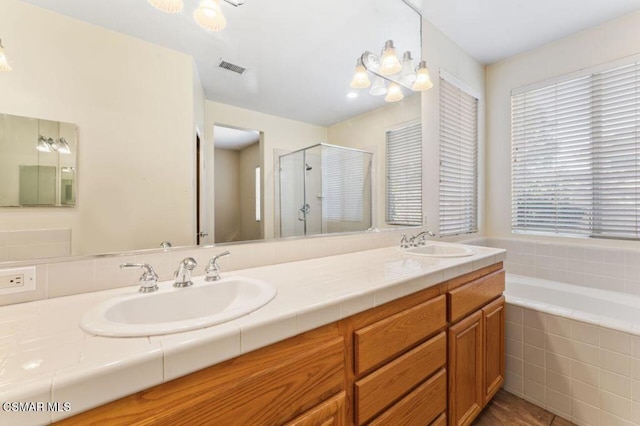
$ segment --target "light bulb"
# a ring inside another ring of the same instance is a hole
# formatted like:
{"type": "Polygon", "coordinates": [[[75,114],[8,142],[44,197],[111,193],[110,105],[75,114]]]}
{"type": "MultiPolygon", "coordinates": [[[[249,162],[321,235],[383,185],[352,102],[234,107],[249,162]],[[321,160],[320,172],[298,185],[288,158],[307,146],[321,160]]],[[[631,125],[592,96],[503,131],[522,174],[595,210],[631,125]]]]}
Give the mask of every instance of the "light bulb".
{"type": "Polygon", "coordinates": [[[57,150],[59,153],[68,155],[71,154],[71,150],[69,145],[65,138],[61,137],[57,142],[57,150]]]}
{"type": "Polygon", "coordinates": [[[226,19],[223,14],[220,7],[220,0],[202,0],[200,4],[193,14],[195,21],[202,27],[207,30],[216,32],[224,29],[226,25],[226,19]]]}
{"type": "Polygon", "coordinates": [[[382,53],[381,59],[382,63],[379,72],[386,76],[392,75],[398,73],[402,68],[402,67],[396,54],[392,39],[385,42],[385,47],[382,53]]]}
{"type": "Polygon", "coordinates": [[[381,77],[376,77],[370,90],[369,93],[374,96],[381,96],[386,94],[387,92],[387,88],[384,81],[381,77]]]}
{"type": "Polygon", "coordinates": [[[400,86],[396,83],[390,83],[389,87],[388,92],[385,98],[385,101],[390,102],[396,102],[402,100],[404,97],[400,86]]]}
{"type": "Polygon", "coordinates": [[[177,13],[181,12],[184,6],[183,0],[147,0],[151,5],[160,10],[167,13],[177,13]]]}
{"type": "Polygon", "coordinates": [[[41,152],[51,152],[53,151],[52,147],[48,141],[41,135],[39,135],[38,141],[36,149],[41,152]]]}
{"type": "Polygon", "coordinates": [[[399,79],[400,82],[408,86],[414,83],[416,79],[416,75],[414,71],[413,60],[409,51],[406,51],[403,56],[401,73],[399,79]]]}
{"type": "Polygon", "coordinates": [[[355,69],[354,75],[350,85],[351,88],[357,89],[361,89],[368,88],[371,84],[368,74],[362,62],[361,57],[357,61],[357,65],[355,69]]]}
{"type": "Polygon", "coordinates": [[[11,67],[8,63],[1,40],[0,41],[0,71],[12,71],[11,67]]]}
{"type": "Polygon", "coordinates": [[[417,91],[424,91],[429,89],[433,87],[433,84],[430,77],[429,72],[426,66],[426,61],[421,61],[416,72],[416,78],[415,82],[412,87],[412,90],[417,91]]]}

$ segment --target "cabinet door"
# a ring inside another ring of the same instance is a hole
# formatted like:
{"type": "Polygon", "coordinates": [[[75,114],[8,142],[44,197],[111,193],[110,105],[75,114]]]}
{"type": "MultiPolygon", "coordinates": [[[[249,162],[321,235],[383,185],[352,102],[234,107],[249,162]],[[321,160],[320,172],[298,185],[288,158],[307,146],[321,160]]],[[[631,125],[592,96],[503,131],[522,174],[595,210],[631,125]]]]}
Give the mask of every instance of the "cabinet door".
{"type": "Polygon", "coordinates": [[[347,424],[346,419],[345,407],[346,405],[346,397],[345,392],[341,392],[341,393],[311,409],[299,417],[286,424],[286,426],[343,426],[347,424]]]}
{"type": "Polygon", "coordinates": [[[482,409],[484,401],[483,382],[483,342],[482,311],[477,311],[462,321],[450,327],[449,338],[449,424],[453,426],[469,425],[482,409]]]}
{"type": "Polygon", "coordinates": [[[503,296],[482,309],[483,315],[483,322],[484,342],[485,346],[484,353],[484,404],[486,405],[492,398],[502,385],[504,381],[505,361],[505,298],[503,296]]]}

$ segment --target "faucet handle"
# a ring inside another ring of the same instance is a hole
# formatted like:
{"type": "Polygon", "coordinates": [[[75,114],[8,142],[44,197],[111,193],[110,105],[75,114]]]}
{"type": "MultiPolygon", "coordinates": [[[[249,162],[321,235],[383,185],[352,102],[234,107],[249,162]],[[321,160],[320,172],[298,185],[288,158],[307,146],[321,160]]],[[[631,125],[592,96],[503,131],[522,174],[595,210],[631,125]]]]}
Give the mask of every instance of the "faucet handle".
{"type": "Polygon", "coordinates": [[[187,287],[192,285],[191,276],[191,271],[197,266],[197,262],[192,257],[187,257],[182,260],[179,265],[178,270],[175,271],[174,276],[175,278],[174,287],[187,287]]]}
{"type": "Polygon", "coordinates": [[[408,248],[409,248],[409,241],[407,238],[406,234],[402,234],[402,238],[400,243],[400,247],[405,249],[408,248]]]}
{"type": "Polygon", "coordinates": [[[209,263],[205,269],[205,281],[211,282],[212,281],[217,281],[221,279],[219,271],[220,271],[220,267],[217,263],[217,260],[222,257],[232,254],[228,251],[226,251],[218,255],[217,255],[210,259],[209,263]]]}
{"type": "Polygon", "coordinates": [[[153,268],[150,264],[145,264],[125,263],[120,265],[120,269],[133,268],[143,268],[143,274],[139,277],[139,281],[140,285],[139,292],[143,293],[147,293],[157,291],[159,287],[157,284],[158,276],[153,268]]]}

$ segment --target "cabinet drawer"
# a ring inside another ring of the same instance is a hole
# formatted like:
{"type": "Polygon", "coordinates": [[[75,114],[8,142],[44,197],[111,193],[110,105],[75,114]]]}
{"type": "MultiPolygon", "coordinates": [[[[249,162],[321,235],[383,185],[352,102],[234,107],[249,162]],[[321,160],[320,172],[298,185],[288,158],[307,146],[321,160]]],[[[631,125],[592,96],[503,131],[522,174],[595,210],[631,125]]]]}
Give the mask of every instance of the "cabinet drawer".
{"type": "Polygon", "coordinates": [[[447,422],[447,417],[445,413],[443,413],[435,420],[429,425],[432,426],[446,426],[447,422]]]}
{"type": "Polygon", "coordinates": [[[417,388],[374,420],[370,425],[380,426],[384,425],[393,426],[401,424],[408,425],[428,424],[446,410],[447,383],[446,370],[442,369],[431,378],[417,388]]]}
{"type": "Polygon", "coordinates": [[[446,325],[446,308],[445,295],[423,303],[380,321],[358,330],[354,332],[355,356],[355,374],[361,374],[411,347],[446,325]]]}
{"type": "Polygon", "coordinates": [[[318,405],[292,421],[285,424],[285,426],[341,426],[346,425],[345,420],[346,416],[345,412],[346,402],[346,396],[345,392],[341,392],[341,393],[318,405]]]}
{"type": "Polygon", "coordinates": [[[505,272],[502,270],[476,280],[448,292],[449,312],[449,320],[451,323],[456,322],[502,294],[505,288],[505,272]]]}
{"type": "Polygon", "coordinates": [[[355,383],[355,400],[356,424],[366,423],[420,383],[434,372],[446,364],[446,333],[442,332],[436,336],[355,383]]]}

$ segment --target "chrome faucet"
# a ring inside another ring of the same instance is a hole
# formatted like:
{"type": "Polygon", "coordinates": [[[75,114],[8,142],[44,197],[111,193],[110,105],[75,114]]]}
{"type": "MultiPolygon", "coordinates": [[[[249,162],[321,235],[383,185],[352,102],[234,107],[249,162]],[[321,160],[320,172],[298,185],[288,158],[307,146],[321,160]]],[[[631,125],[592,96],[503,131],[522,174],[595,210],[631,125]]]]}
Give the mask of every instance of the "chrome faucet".
{"type": "Polygon", "coordinates": [[[175,278],[174,287],[187,287],[192,285],[193,283],[191,280],[191,271],[197,266],[197,262],[193,258],[187,257],[180,262],[178,270],[174,274],[175,278]]]}
{"type": "Polygon", "coordinates": [[[158,290],[159,288],[157,284],[158,276],[151,265],[147,264],[141,264],[125,263],[120,265],[120,269],[131,268],[141,268],[145,271],[143,273],[139,278],[139,283],[140,285],[139,292],[144,293],[148,293],[153,292],[158,290]]]}
{"type": "Polygon", "coordinates": [[[426,241],[426,236],[435,237],[436,235],[432,232],[428,230],[425,230],[410,238],[409,241],[409,245],[412,247],[422,246],[425,245],[426,241]]]}
{"type": "Polygon", "coordinates": [[[404,249],[409,248],[409,241],[407,238],[406,234],[402,234],[402,238],[400,243],[400,247],[404,249]]]}
{"type": "Polygon", "coordinates": [[[221,279],[220,274],[220,268],[217,262],[218,259],[225,256],[230,255],[230,251],[226,251],[218,255],[217,255],[210,260],[209,263],[205,269],[205,281],[211,282],[213,281],[217,281],[221,279]]]}

